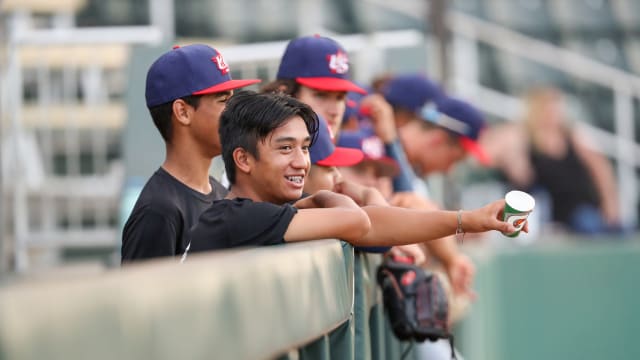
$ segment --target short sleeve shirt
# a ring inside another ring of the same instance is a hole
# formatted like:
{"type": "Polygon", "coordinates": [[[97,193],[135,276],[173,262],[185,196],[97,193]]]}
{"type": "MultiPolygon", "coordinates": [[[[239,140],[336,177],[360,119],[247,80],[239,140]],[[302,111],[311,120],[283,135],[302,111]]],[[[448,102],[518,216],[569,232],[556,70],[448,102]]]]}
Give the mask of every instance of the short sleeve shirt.
{"type": "Polygon", "coordinates": [[[202,213],[198,221],[191,231],[191,242],[189,253],[245,246],[259,246],[280,244],[284,243],[284,236],[294,216],[297,212],[296,208],[289,204],[279,205],[266,202],[255,202],[249,199],[241,198],[227,199],[215,201],[209,208],[202,213]]]}
{"type": "Polygon", "coordinates": [[[213,178],[208,178],[213,190],[208,194],[203,194],[187,186],[168,173],[163,168],[159,168],[145,185],[123,229],[121,256],[122,263],[160,257],[183,255],[189,243],[189,231],[196,222],[201,213],[207,209],[215,200],[222,199],[229,192],[213,178]]]}

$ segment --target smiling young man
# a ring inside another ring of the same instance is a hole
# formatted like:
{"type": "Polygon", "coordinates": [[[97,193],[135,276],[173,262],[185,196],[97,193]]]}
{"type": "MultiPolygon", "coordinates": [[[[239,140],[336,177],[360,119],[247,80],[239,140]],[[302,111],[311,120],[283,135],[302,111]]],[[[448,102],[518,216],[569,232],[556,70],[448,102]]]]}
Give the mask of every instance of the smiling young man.
{"type": "Polygon", "coordinates": [[[197,44],[180,47],[176,47],[158,58],[148,70],[146,85],[146,103],[152,118],[166,145],[166,158],[162,165],[146,183],[124,227],[122,241],[121,259],[123,263],[164,256],[178,256],[184,253],[188,245],[188,231],[203,211],[217,199],[224,198],[227,190],[208,174],[212,159],[222,151],[218,134],[218,123],[221,114],[234,89],[257,83],[260,80],[231,80],[228,66],[219,52],[207,45],[197,44]]]}
{"type": "Polygon", "coordinates": [[[318,193],[296,202],[294,206],[289,203],[301,198],[305,180],[310,168],[309,150],[318,127],[318,117],[308,106],[286,95],[264,94],[241,92],[231,100],[221,118],[220,131],[223,149],[222,154],[231,187],[226,199],[214,202],[202,215],[192,231],[190,253],[241,246],[271,245],[285,242],[338,237],[346,240],[356,241],[369,231],[370,224],[367,215],[348,197],[326,191],[318,193]]]}
{"type": "Polygon", "coordinates": [[[226,199],[214,202],[201,216],[192,230],[190,252],[196,252],[242,246],[269,245],[287,242],[329,238],[339,238],[358,246],[390,246],[421,242],[453,234],[457,231],[478,232],[493,230],[508,232],[514,230],[510,224],[497,220],[505,201],[499,200],[474,211],[422,211],[380,206],[359,206],[348,196],[324,190],[300,200],[310,167],[309,149],[318,130],[318,119],[310,107],[286,95],[241,92],[231,99],[221,117],[220,134],[222,141],[222,154],[231,187],[226,199]]]}

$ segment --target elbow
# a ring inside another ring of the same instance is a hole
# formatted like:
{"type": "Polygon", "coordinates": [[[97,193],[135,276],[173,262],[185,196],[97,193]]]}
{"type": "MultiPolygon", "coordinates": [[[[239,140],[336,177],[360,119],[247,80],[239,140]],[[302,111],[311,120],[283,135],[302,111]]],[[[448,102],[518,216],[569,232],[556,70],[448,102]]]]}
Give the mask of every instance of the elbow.
{"type": "Polygon", "coordinates": [[[371,229],[371,222],[367,214],[362,209],[358,209],[358,211],[354,211],[352,222],[352,226],[349,227],[349,231],[347,231],[342,239],[354,245],[360,245],[371,229]]]}

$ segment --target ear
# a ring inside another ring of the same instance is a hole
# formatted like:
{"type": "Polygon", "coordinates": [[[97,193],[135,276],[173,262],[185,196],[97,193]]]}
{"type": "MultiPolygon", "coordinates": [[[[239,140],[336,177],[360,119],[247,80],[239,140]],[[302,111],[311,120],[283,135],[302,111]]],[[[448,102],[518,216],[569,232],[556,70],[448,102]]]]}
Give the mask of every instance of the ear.
{"type": "Polygon", "coordinates": [[[251,172],[255,162],[255,158],[246,150],[243,148],[239,147],[234,150],[232,154],[237,171],[247,174],[251,172]]]}
{"type": "Polygon", "coordinates": [[[181,99],[176,99],[172,104],[172,108],[173,114],[179,123],[186,126],[190,125],[194,108],[181,99]]]}

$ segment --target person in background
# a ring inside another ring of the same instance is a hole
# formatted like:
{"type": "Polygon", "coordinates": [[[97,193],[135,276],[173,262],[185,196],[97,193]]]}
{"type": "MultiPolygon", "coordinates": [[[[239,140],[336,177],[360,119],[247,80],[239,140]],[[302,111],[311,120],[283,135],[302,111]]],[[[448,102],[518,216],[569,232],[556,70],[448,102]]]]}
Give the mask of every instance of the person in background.
{"type": "Polygon", "coordinates": [[[558,90],[551,87],[541,87],[530,90],[525,97],[525,114],[522,122],[497,126],[486,134],[482,140],[484,146],[489,150],[495,166],[504,174],[508,182],[517,188],[539,194],[539,191],[547,192],[551,201],[551,220],[562,225],[568,230],[582,234],[594,234],[622,231],[617,185],[610,162],[599,153],[593,150],[594,146],[583,132],[571,125],[566,116],[564,95],[558,90]]]}
{"type": "Polygon", "coordinates": [[[189,246],[188,232],[202,211],[227,194],[227,190],[208,174],[213,158],[221,153],[221,147],[218,132],[219,117],[234,89],[257,83],[261,80],[231,80],[229,67],[220,53],[207,45],[195,44],[173,49],[159,57],[148,70],[146,82],[146,103],[154,123],[163,138],[166,148],[165,161],[146,183],[123,229],[121,259],[125,263],[159,257],[181,256],[189,246]]]}
{"type": "MultiPolygon", "coordinates": [[[[392,205],[423,209],[439,209],[440,205],[431,199],[431,194],[423,178],[436,173],[446,173],[470,154],[480,163],[486,166],[490,160],[477,141],[485,126],[484,116],[469,103],[445,95],[439,85],[420,74],[403,74],[394,76],[388,76],[377,83],[376,87],[392,107],[395,124],[410,166],[402,174],[411,184],[418,197],[411,193],[397,193],[391,201],[392,205]]],[[[475,266],[469,257],[460,251],[454,237],[450,237],[437,241],[426,243],[429,254],[438,260],[450,282],[453,292],[450,303],[455,310],[453,321],[460,317],[470,302],[475,299],[476,295],[472,288],[475,272],[475,266]]],[[[425,343],[419,347],[419,353],[434,359],[445,358],[450,355],[446,342],[440,341],[435,343],[425,343]]],[[[429,267],[438,266],[430,262],[429,267]]]]}
{"type": "MultiPolygon", "coordinates": [[[[394,193],[391,183],[391,178],[398,173],[399,168],[396,162],[385,154],[383,142],[371,130],[365,127],[359,131],[343,131],[337,145],[348,148],[361,149],[365,155],[364,161],[355,166],[339,168],[342,180],[354,182],[366,186],[377,188],[387,200],[389,205],[426,210],[437,210],[438,206],[434,203],[413,192],[400,192],[394,193]]],[[[407,251],[413,256],[420,260],[420,266],[427,261],[426,255],[432,256],[441,263],[452,285],[452,289],[457,295],[475,299],[475,292],[471,289],[475,272],[475,267],[470,259],[458,249],[455,239],[451,237],[429,242],[422,244],[429,253],[416,256],[414,251],[407,251]]]]}

